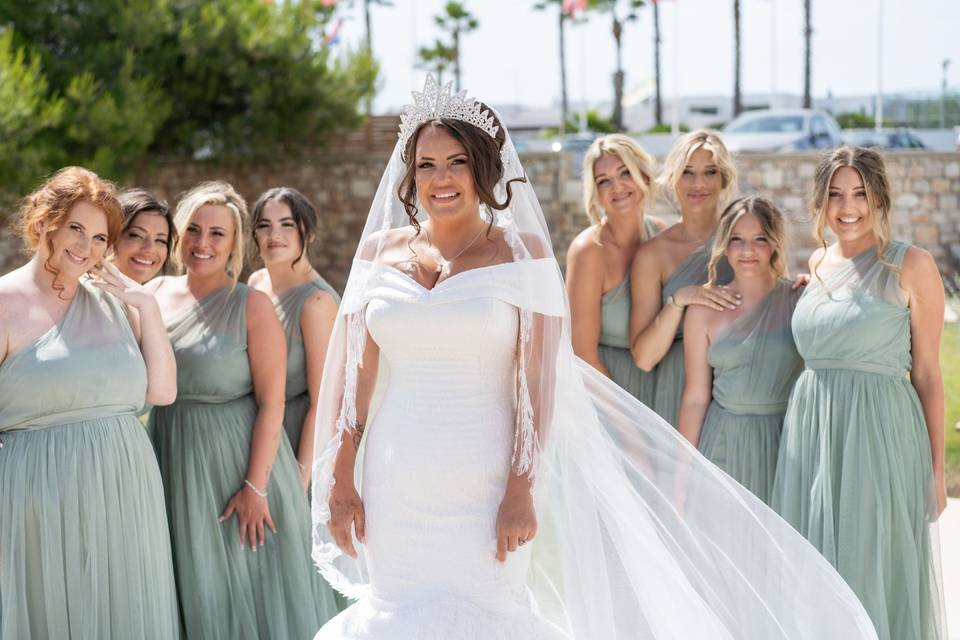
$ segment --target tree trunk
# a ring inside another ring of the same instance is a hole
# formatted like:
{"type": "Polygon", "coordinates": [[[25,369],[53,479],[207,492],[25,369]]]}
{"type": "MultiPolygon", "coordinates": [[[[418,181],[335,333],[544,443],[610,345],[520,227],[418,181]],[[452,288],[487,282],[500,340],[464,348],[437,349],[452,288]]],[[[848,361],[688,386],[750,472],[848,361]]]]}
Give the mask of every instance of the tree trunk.
{"type": "MultiPolygon", "coordinates": [[[[372,57],[372,37],[370,13],[370,0],[364,0],[364,10],[366,47],[369,55],[372,57]]],[[[370,116],[372,112],[372,106],[373,96],[371,95],[364,100],[365,112],[366,116],[370,116]]]]}
{"type": "Polygon", "coordinates": [[[811,0],[804,0],[804,41],[805,55],[803,108],[812,108],[811,84],[811,45],[812,35],[811,12],[811,0]]]}
{"type": "Polygon", "coordinates": [[[623,120],[622,105],[623,95],[624,73],[622,67],[622,25],[614,13],[613,20],[613,33],[616,45],[616,71],[613,76],[614,94],[614,98],[613,113],[611,118],[612,124],[616,131],[624,131],[623,120]]]}
{"type": "Polygon", "coordinates": [[[662,107],[661,84],[661,66],[660,53],[661,41],[659,15],[659,4],[655,1],[652,6],[654,18],[654,49],[655,83],[655,124],[659,126],[662,125],[662,107]]]}
{"type": "Polygon", "coordinates": [[[364,10],[366,46],[372,57],[372,37],[370,11],[370,0],[364,0],[364,10]]]}
{"type": "Polygon", "coordinates": [[[566,130],[566,126],[569,115],[569,110],[565,58],[565,30],[566,14],[561,5],[559,16],[559,44],[560,66],[561,92],[561,119],[560,130],[561,136],[566,130]]]}
{"type": "Polygon", "coordinates": [[[457,92],[461,91],[461,79],[460,58],[459,37],[460,33],[458,28],[453,31],[454,59],[454,64],[455,86],[457,92]]]}
{"type": "Polygon", "coordinates": [[[734,117],[738,116],[743,110],[741,87],[741,45],[740,22],[740,0],[734,0],[734,34],[735,38],[734,63],[734,82],[733,113],[734,117]]]}

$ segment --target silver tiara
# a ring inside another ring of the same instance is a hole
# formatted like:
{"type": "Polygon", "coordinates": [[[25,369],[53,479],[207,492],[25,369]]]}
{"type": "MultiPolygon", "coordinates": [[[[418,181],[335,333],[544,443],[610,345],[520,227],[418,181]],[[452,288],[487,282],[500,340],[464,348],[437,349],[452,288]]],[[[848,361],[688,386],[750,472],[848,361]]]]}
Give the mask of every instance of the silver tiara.
{"type": "Polygon", "coordinates": [[[399,133],[399,143],[401,147],[401,153],[405,154],[407,144],[410,138],[422,124],[431,120],[443,118],[457,119],[468,123],[484,131],[495,139],[499,129],[493,115],[472,98],[468,98],[465,90],[452,94],[452,81],[440,86],[433,74],[428,74],[422,91],[412,91],[414,104],[404,106],[401,112],[401,121],[399,133]]]}

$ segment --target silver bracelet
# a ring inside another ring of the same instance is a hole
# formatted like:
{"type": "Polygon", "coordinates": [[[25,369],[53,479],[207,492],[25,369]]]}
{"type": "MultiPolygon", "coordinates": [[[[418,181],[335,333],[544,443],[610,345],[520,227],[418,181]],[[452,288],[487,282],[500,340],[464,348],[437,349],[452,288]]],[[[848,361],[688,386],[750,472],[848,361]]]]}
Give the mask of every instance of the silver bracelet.
{"type": "Polygon", "coordinates": [[[256,495],[262,498],[266,498],[268,494],[266,491],[261,492],[254,484],[247,479],[244,479],[244,484],[248,486],[256,495]]]}

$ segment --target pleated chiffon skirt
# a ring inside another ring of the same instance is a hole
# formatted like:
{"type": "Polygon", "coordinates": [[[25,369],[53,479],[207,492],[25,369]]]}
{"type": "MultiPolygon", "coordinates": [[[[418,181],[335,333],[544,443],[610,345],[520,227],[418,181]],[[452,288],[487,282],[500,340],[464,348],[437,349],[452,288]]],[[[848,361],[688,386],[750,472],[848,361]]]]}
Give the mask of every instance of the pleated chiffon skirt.
{"type": "Polygon", "coordinates": [[[932,509],[930,446],[920,402],[906,377],[844,369],[806,370],[798,379],[786,414],[772,502],[774,508],[824,554],[857,594],[874,622],[881,640],[929,640],[943,637],[938,635],[939,605],[929,531],[932,509]]]}
{"type": "Polygon", "coordinates": [[[242,487],[246,473],[257,406],[251,395],[223,403],[179,402],[169,407],[155,407],[151,416],[155,444],[167,492],[168,512],[173,541],[175,570],[187,637],[208,640],[283,638],[292,640],[312,638],[318,628],[338,611],[331,588],[323,581],[310,560],[311,536],[309,508],[296,471],[296,462],[286,438],[283,434],[267,489],[270,514],[279,531],[275,534],[267,526],[264,545],[255,551],[240,543],[237,515],[221,523],[217,520],[232,496],[242,487]]]}
{"type": "Polygon", "coordinates": [[[95,418],[33,430],[0,433],[0,573],[0,638],[12,640],[78,639],[115,640],[180,638],[180,628],[162,483],[152,447],[141,423],[131,414],[95,418]]]}

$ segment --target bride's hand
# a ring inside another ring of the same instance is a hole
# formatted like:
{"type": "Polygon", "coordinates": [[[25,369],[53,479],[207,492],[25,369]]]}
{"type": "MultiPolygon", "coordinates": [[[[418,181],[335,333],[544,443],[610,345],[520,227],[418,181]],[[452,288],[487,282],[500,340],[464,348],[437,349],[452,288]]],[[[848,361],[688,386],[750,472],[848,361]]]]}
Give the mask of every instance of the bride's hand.
{"type": "Polygon", "coordinates": [[[510,483],[499,508],[496,524],[497,538],[497,559],[502,562],[506,561],[507,553],[515,551],[521,546],[533,539],[537,531],[537,522],[533,499],[528,482],[520,479],[516,484],[510,483]]]}
{"type": "Polygon", "coordinates": [[[365,543],[365,519],[362,501],[352,482],[337,481],[332,488],[328,503],[331,515],[327,527],[339,548],[351,558],[357,558],[357,553],[354,547],[351,525],[355,528],[357,538],[361,543],[365,543]]]}

